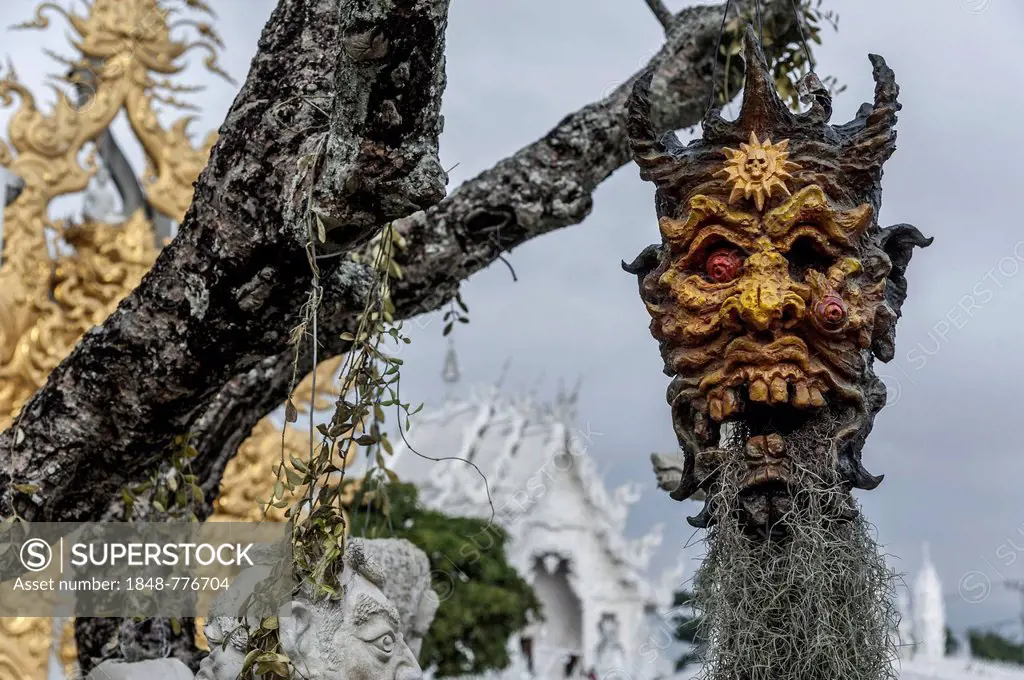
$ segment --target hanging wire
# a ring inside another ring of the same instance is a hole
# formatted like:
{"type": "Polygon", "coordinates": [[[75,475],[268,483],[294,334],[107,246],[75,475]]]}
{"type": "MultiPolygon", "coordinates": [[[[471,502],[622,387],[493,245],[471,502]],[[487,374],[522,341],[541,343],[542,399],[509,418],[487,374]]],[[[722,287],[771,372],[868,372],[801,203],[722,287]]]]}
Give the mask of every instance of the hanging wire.
{"type": "Polygon", "coordinates": [[[814,64],[803,29],[802,18],[803,14],[798,7],[796,0],[791,0],[791,4],[793,8],[797,25],[800,35],[803,49],[810,71],[814,72],[814,64]]]}
{"type": "Polygon", "coordinates": [[[717,79],[717,66],[723,33],[728,18],[729,10],[731,6],[732,0],[727,0],[720,27],[713,56],[712,72],[711,77],[711,90],[710,97],[707,109],[709,112],[713,109],[715,102],[716,87],[717,79]]]}

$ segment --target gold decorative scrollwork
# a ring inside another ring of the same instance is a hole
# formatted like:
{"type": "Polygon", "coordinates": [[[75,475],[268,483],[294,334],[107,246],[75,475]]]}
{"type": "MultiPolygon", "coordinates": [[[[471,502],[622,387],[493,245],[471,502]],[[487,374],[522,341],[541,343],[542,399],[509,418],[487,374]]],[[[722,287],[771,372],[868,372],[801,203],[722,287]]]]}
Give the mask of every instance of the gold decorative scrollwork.
{"type": "MultiPolygon", "coordinates": [[[[89,97],[75,102],[57,88],[58,102],[51,110],[43,110],[11,67],[0,79],[0,103],[9,107],[20,101],[10,120],[7,140],[0,140],[0,163],[25,183],[16,200],[4,208],[3,247],[0,257],[0,430],[8,428],[23,405],[87,330],[102,322],[140,281],[158,256],[154,226],[142,209],[119,222],[51,220],[48,209],[56,198],[84,191],[97,170],[93,145],[120,112],[125,113],[133,133],[145,153],[146,167],[139,183],[151,208],[180,223],[192,201],[193,184],[206,164],[217,134],[211,132],[197,147],[188,134],[191,116],[163,125],[154,104],[185,107],[174,95],[191,89],[155,76],[176,76],[187,66],[182,56],[197,49],[205,52],[206,69],[228,78],[217,64],[217,48],[223,45],[210,24],[185,17],[172,20],[172,10],[164,0],[90,0],[83,16],[49,1],[38,6],[34,19],[15,28],[47,28],[55,14],[69,24],[77,58],[63,61],[73,73],[88,73],[90,78],[69,77],[69,85],[86,85],[89,97]],[[60,245],[55,256],[46,236],[49,232],[60,245]],[[195,32],[194,40],[172,37],[184,31],[195,32]]],[[[226,470],[212,521],[249,521],[263,518],[263,504],[273,493],[276,466],[291,453],[303,457],[309,446],[308,436],[295,426],[284,432],[269,417],[258,423],[226,470]]],[[[0,678],[45,679],[51,648],[69,675],[76,660],[72,621],[68,620],[55,640],[52,618],[0,619],[0,678]]],[[[339,364],[337,360],[320,365],[316,395],[308,377],[292,397],[301,410],[324,407],[339,364]]],[[[183,0],[187,8],[213,14],[202,0],[183,0]]],[[[281,521],[284,513],[271,507],[265,519],[281,521]]]]}

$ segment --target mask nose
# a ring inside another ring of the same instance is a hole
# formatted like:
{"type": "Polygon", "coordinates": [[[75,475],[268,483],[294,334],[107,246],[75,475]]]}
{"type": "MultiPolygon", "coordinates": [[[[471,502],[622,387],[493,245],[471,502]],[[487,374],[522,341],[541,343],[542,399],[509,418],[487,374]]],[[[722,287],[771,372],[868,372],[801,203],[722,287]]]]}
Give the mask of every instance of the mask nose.
{"type": "Polygon", "coordinates": [[[740,318],[745,325],[752,330],[762,332],[778,326],[787,326],[802,315],[802,306],[800,298],[792,290],[793,285],[788,272],[788,264],[784,257],[776,253],[755,254],[748,261],[748,274],[740,292],[738,310],[740,318]]]}
{"type": "Polygon", "coordinates": [[[767,331],[774,321],[782,316],[782,304],[783,300],[777,285],[767,284],[758,282],[751,285],[741,296],[741,317],[746,324],[756,330],[761,331],[767,331]]]}

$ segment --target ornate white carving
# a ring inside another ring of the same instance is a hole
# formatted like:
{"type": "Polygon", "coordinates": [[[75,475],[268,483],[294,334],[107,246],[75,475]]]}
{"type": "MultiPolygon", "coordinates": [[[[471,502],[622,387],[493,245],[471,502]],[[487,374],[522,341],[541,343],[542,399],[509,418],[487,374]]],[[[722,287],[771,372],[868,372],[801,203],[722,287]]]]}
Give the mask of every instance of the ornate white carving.
{"type": "MultiPolygon", "coordinates": [[[[379,590],[380,575],[375,578],[356,569],[343,577],[346,597],[339,603],[312,602],[300,598],[292,602],[287,615],[280,618],[280,635],[282,651],[290,658],[300,677],[316,680],[355,680],[361,678],[379,678],[383,680],[419,680],[422,676],[418,662],[402,635],[399,615],[393,604],[379,590]]],[[[347,549],[345,570],[349,572],[349,553],[347,549]]]]}
{"type": "MultiPolygon", "coordinates": [[[[423,677],[414,651],[436,612],[437,597],[425,597],[429,589],[429,561],[424,553],[405,540],[369,540],[350,538],[346,546],[344,569],[340,581],[345,597],[338,602],[299,595],[278,612],[280,645],[300,676],[309,680],[354,680],[373,677],[383,680],[419,680],[423,677]]],[[[235,680],[241,672],[246,654],[245,630],[238,627],[239,620],[223,614],[236,611],[272,569],[259,564],[244,571],[212,607],[206,633],[211,642],[211,653],[202,663],[195,680],[235,680]]],[[[192,680],[192,674],[177,660],[163,659],[129,664],[106,662],[90,673],[89,680],[192,680]]],[[[248,610],[246,618],[251,625],[270,612],[248,610]]]]}
{"type": "MultiPolygon", "coordinates": [[[[392,467],[401,479],[418,485],[423,504],[449,514],[490,518],[493,512],[487,496],[488,487],[494,504],[494,521],[507,530],[511,538],[507,548],[509,561],[531,583],[538,569],[563,573],[583,612],[580,677],[594,667],[602,612],[616,616],[625,661],[636,666],[630,676],[642,680],[643,661],[636,657],[645,637],[643,622],[648,608],[668,609],[673,591],[651,583],[646,574],[653,554],[663,541],[661,524],[634,541],[624,534],[630,508],[641,498],[642,486],[626,482],[608,490],[589,451],[599,434],[576,425],[575,394],[562,395],[552,404],[545,404],[532,397],[506,397],[495,388],[477,389],[464,401],[449,399],[438,409],[417,415],[407,437],[417,452],[432,458],[462,457],[479,466],[479,472],[466,463],[449,460],[436,463],[426,461],[399,443],[392,467]],[[559,568],[562,559],[570,563],[567,572],[559,568]]],[[[496,677],[519,680],[524,661],[496,677]]],[[[519,639],[509,642],[514,658],[519,655],[519,639]]],[[[552,644],[537,638],[535,650],[552,644]]]]}
{"type": "Polygon", "coordinates": [[[626,671],[627,663],[620,633],[618,619],[614,613],[602,613],[601,619],[598,625],[599,629],[599,639],[595,655],[595,667],[599,678],[608,677],[614,677],[615,671],[626,671]]]}

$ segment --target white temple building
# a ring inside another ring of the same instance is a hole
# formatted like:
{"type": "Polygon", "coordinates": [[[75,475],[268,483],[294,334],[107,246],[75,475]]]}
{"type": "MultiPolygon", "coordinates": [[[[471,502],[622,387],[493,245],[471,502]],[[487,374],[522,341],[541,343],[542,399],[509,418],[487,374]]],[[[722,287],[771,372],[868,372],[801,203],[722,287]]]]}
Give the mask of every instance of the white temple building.
{"type": "MultiPolygon", "coordinates": [[[[471,391],[465,399],[448,398],[437,410],[420,412],[407,436],[414,450],[397,443],[391,467],[403,481],[416,484],[422,504],[450,515],[490,518],[509,533],[507,552],[510,562],[533,587],[544,608],[544,620],[528,628],[509,646],[514,662],[499,678],[544,678],[587,677],[592,670],[600,677],[644,680],[670,674],[671,662],[666,669],[643,654],[650,633],[646,623],[651,613],[671,603],[672,574],[666,575],[664,589],[648,578],[648,563],[662,541],[662,527],[656,526],[638,540],[628,540],[623,533],[630,506],[638,500],[642,489],[654,491],[654,477],[645,485],[629,483],[608,491],[587,451],[597,434],[576,426],[575,394],[562,393],[549,405],[527,396],[515,397],[503,395],[497,386],[471,391]]],[[[454,354],[450,351],[445,379],[453,384],[457,377],[454,354]]]]}

